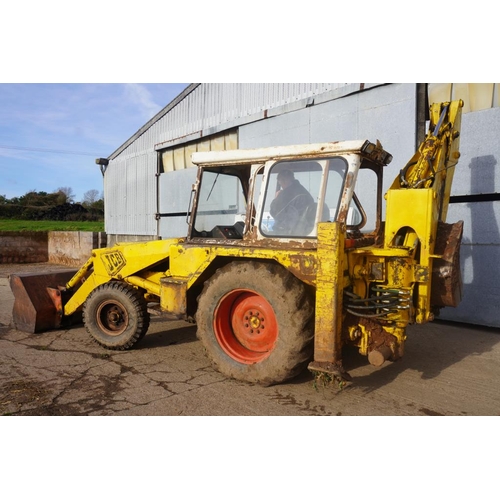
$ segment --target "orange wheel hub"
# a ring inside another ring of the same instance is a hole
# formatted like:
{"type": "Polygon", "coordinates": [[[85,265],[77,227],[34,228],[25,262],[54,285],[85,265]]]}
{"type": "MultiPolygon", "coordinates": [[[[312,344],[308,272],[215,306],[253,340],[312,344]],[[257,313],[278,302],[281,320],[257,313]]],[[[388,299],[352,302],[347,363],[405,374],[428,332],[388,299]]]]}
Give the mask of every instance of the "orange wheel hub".
{"type": "Polygon", "coordinates": [[[217,341],[227,355],[236,361],[246,364],[251,364],[261,361],[269,356],[276,342],[278,335],[278,325],[273,308],[265,298],[253,291],[238,289],[226,294],[219,303],[214,314],[214,330],[217,341]]]}

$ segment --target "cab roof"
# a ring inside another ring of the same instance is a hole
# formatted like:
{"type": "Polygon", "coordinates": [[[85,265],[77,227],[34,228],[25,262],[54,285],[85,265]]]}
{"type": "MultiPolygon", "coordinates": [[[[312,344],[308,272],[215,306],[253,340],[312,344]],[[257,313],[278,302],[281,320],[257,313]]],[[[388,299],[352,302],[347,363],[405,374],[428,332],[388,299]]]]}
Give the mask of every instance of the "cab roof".
{"type": "Polygon", "coordinates": [[[333,155],[352,154],[358,154],[380,165],[388,165],[392,159],[391,155],[383,149],[379,141],[375,144],[367,140],[355,140],[353,141],[342,141],[322,143],[284,146],[250,149],[241,149],[220,151],[196,152],[192,154],[192,162],[197,165],[209,167],[214,166],[233,165],[263,162],[273,160],[311,158],[319,158],[333,155]]]}

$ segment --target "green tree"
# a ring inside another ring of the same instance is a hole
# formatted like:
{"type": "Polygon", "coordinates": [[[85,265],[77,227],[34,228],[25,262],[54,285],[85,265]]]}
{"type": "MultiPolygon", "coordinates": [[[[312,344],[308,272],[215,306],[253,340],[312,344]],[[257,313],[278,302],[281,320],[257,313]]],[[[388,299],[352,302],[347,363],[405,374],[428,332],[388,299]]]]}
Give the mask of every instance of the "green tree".
{"type": "Polygon", "coordinates": [[[54,206],[58,204],[58,194],[54,193],[50,194],[44,191],[35,191],[33,190],[28,192],[20,198],[20,204],[24,206],[37,207],[41,207],[54,206]]]}
{"type": "Polygon", "coordinates": [[[75,195],[72,188],[70,187],[60,187],[54,192],[59,195],[58,198],[58,204],[73,203],[74,201],[75,195]]]}

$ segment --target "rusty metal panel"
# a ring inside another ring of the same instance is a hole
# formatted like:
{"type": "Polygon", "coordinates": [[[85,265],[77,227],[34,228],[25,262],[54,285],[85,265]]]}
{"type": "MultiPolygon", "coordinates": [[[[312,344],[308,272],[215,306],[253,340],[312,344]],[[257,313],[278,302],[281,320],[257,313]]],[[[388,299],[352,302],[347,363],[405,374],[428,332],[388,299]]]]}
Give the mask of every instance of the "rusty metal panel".
{"type": "Polygon", "coordinates": [[[442,307],[448,306],[455,307],[459,304],[462,298],[462,281],[460,269],[460,246],[463,230],[463,220],[454,224],[449,224],[439,221],[438,224],[437,237],[434,250],[435,255],[442,255],[442,257],[434,259],[432,273],[432,280],[431,301],[432,305],[442,307]]]}

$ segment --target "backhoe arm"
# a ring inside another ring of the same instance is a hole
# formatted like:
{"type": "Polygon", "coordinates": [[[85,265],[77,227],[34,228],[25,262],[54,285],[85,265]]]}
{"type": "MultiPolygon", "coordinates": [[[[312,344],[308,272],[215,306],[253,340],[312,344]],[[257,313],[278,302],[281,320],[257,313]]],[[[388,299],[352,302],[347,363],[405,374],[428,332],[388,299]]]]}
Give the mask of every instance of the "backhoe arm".
{"type": "Polygon", "coordinates": [[[387,204],[384,249],[399,247],[410,249],[414,261],[417,291],[417,304],[414,320],[419,324],[433,319],[433,308],[448,305],[457,305],[461,294],[461,281],[459,275],[459,250],[463,223],[445,224],[455,166],[459,158],[459,141],[463,100],[434,104],[430,108],[430,125],[428,134],[413,157],[401,171],[386,194],[387,204]]]}
{"type": "Polygon", "coordinates": [[[435,191],[439,201],[439,220],[445,221],[455,166],[460,156],[459,149],[459,141],[461,122],[461,112],[463,105],[463,100],[432,104],[430,108],[430,123],[429,132],[415,154],[394,181],[390,189],[408,189],[431,188],[435,191]]]}

